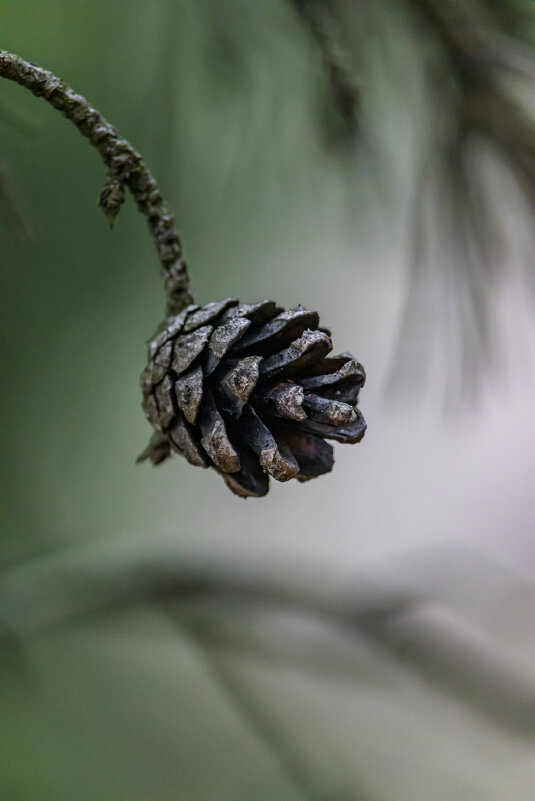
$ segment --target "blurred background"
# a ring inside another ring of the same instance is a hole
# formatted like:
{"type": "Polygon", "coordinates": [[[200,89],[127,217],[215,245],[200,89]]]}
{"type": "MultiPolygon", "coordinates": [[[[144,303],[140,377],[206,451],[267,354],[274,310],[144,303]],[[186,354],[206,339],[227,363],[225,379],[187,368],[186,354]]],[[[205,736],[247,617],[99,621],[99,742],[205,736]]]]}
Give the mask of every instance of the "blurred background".
{"type": "Polygon", "coordinates": [[[0,172],[2,309],[4,357],[0,567],[0,798],[23,801],[526,801],[535,797],[534,448],[533,197],[535,186],[535,60],[529,40],[535,29],[530,2],[517,1],[278,0],[70,0],[4,0],[0,5],[1,46],[60,75],[95,105],[143,154],[175,210],[198,303],[233,296],[249,302],[266,297],[319,310],[323,324],[333,329],[335,351],[351,350],[369,373],[360,401],[369,429],[358,447],[337,446],[335,470],[318,481],[273,486],[266,499],[242,501],[231,495],[219,477],[176,458],[157,469],[134,463],[150,432],[140,407],[138,377],[145,364],[145,343],[164,314],[164,299],[157,261],[145,224],[128,198],[111,233],[95,204],[106,174],[97,154],[56,111],[6,80],[0,86],[0,172]],[[154,596],[161,576],[196,577],[200,570],[202,591],[154,596]]]}

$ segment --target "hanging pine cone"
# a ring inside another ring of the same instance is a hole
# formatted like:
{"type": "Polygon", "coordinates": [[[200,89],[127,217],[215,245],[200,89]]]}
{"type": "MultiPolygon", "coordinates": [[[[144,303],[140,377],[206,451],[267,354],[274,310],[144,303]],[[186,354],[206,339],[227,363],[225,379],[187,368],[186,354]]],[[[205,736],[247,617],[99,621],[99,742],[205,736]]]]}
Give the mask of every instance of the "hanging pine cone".
{"type": "Polygon", "coordinates": [[[149,344],[149,362],[141,377],[144,412],[156,431],[138,461],[149,459],[157,466],[173,452],[183,455],[192,465],[217,469],[233,492],[243,497],[264,496],[269,490],[269,475],[280,481],[296,478],[303,481],[331,471],[333,464],[333,449],[326,439],[355,444],[364,436],[366,424],[356,405],[359,391],[365,380],[364,369],[348,353],[326,358],[332,347],[329,331],[319,327],[319,315],[300,306],[284,311],[272,301],[240,305],[235,298],[202,306],[189,306],[181,313],[166,319],[149,344]]]}

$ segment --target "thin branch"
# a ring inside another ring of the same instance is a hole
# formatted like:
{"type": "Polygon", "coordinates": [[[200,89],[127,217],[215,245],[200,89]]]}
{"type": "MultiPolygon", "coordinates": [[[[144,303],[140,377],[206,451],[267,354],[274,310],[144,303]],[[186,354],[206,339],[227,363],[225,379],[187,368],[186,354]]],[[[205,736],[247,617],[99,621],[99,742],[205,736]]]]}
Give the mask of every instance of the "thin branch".
{"type": "Polygon", "coordinates": [[[533,737],[535,730],[535,683],[518,666],[498,651],[481,631],[466,624],[439,603],[400,584],[392,586],[392,580],[366,575],[346,577],[308,570],[301,565],[255,564],[230,555],[226,560],[219,555],[212,558],[187,557],[181,553],[133,553],[93,548],[80,557],[72,554],[41,559],[11,571],[0,582],[0,641],[7,643],[26,632],[64,621],[144,602],[167,603],[212,599],[218,603],[239,603],[246,609],[256,605],[273,611],[299,613],[327,623],[349,636],[364,635],[442,689],[455,695],[480,713],[523,736],[533,737]]]}
{"type": "Polygon", "coordinates": [[[293,673],[307,674],[329,682],[336,678],[337,683],[351,684],[376,679],[377,657],[377,648],[363,637],[357,635],[348,638],[345,630],[321,620],[314,620],[309,616],[305,619],[303,615],[282,615],[268,606],[251,605],[245,610],[243,604],[226,601],[223,605],[218,598],[204,600],[192,598],[190,602],[181,601],[177,604],[167,603],[163,605],[164,613],[195,631],[196,636],[214,652],[236,656],[240,654],[263,665],[270,664],[278,668],[282,666],[293,673]],[[306,619],[306,631],[302,626],[306,619]]]}
{"type": "Polygon", "coordinates": [[[168,300],[168,313],[176,313],[191,302],[187,268],[182,256],[182,247],[175,226],[173,214],[163,197],[156,181],[146,166],[142,157],[127,140],[120,137],[114,127],[82,96],[76,93],[54,74],[5,51],[0,51],[0,76],[17,83],[43,99],[68,118],[99,152],[108,170],[108,179],[99,203],[111,222],[120,205],[122,185],[128,187],[141,213],[146,217],[157,251],[162,268],[168,300]]]}
{"type": "Polygon", "coordinates": [[[295,737],[279,719],[277,713],[273,712],[271,703],[263,699],[254,679],[248,675],[249,671],[240,657],[238,664],[229,649],[219,648],[211,636],[207,637],[204,628],[199,629],[195,622],[187,622],[182,615],[178,620],[175,614],[170,618],[190,640],[204,660],[207,671],[218,684],[237,711],[276,761],[287,780],[307,801],[330,801],[335,798],[339,801],[378,801],[377,796],[363,787],[354,785],[350,788],[332,787],[332,777],[325,775],[312,759],[307,759],[302,736],[295,737]]]}
{"type": "Polygon", "coordinates": [[[286,781],[307,801],[327,801],[324,795],[310,779],[308,771],[295,751],[294,743],[289,743],[283,727],[276,723],[264,704],[260,703],[255,694],[229,665],[224,656],[203,644],[203,637],[199,638],[194,627],[182,625],[190,640],[204,660],[207,671],[220,687],[232,705],[278,765],[286,781]]]}

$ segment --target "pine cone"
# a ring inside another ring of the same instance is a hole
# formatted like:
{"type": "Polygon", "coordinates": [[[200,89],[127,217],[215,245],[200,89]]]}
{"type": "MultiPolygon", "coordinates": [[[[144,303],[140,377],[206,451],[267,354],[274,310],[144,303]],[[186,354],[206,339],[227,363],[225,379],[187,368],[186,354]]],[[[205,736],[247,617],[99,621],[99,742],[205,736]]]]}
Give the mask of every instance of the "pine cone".
{"type": "Polygon", "coordinates": [[[319,315],[300,306],[284,311],[272,301],[240,305],[235,298],[202,306],[189,306],[180,314],[167,318],[149,343],[149,362],[141,377],[144,411],[155,432],[148,446],[137,461],[149,459],[157,466],[174,451],[184,456],[192,465],[217,469],[233,492],[243,497],[262,497],[269,491],[269,474],[278,481],[286,481],[294,477],[304,481],[330,471],[333,465],[333,448],[325,439],[354,444],[363,437],[367,425],[356,405],[359,391],[365,380],[365,371],[348,353],[326,358],[332,347],[330,332],[319,326],[319,315]]]}

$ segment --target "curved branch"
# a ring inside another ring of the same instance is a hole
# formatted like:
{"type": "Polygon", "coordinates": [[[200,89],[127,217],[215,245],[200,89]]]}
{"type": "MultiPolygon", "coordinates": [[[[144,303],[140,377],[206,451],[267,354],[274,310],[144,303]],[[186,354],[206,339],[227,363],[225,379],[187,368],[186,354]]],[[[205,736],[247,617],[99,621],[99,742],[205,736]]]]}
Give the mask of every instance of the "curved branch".
{"type": "Polygon", "coordinates": [[[127,140],[121,137],[110,123],[80,95],[76,93],[54,74],[5,51],[0,50],[0,77],[13,81],[30,90],[36,97],[41,97],[70,120],[98,151],[108,169],[108,177],[99,202],[112,224],[122,201],[123,187],[128,187],[141,213],[146,217],[157,251],[162,268],[168,300],[168,313],[176,313],[193,301],[189,291],[189,279],[186,265],[182,257],[182,246],[175,226],[173,214],[163,197],[156,181],[145,164],[142,157],[127,140]]]}
{"type": "Polygon", "coordinates": [[[156,603],[169,615],[171,606],[186,608],[186,603],[213,601],[217,610],[230,603],[233,609],[260,609],[304,615],[351,637],[356,634],[365,637],[436,685],[464,701],[475,710],[521,736],[533,738],[535,730],[535,683],[522,667],[502,653],[482,630],[467,623],[445,605],[401,581],[392,583],[392,574],[339,575],[299,564],[270,562],[220,554],[200,557],[172,548],[131,550],[128,544],[87,547],[45,557],[15,568],[0,577],[0,649],[24,634],[66,621],[97,615],[141,603],[156,603]]]}

